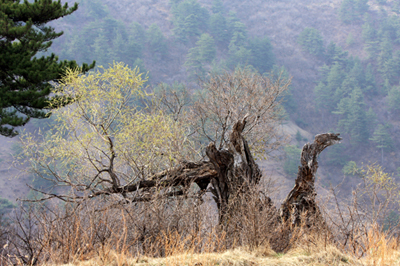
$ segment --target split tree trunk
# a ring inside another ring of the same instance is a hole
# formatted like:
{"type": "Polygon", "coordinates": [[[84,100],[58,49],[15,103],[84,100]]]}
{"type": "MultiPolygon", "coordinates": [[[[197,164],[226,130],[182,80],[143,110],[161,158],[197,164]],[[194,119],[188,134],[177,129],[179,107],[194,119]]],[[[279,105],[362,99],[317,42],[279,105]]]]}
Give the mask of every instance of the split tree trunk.
{"type": "MultiPolygon", "coordinates": [[[[258,184],[262,175],[261,171],[252,156],[246,140],[243,138],[242,133],[246,123],[246,117],[242,121],[238,121],[234,126],[227,149],[216,150],[214,143],[209,144],[207,148],[206,153],[218,174],[211,179],[212,189],[213,195],[218,207],[220,223],[224,225],[229,214],[227,210],[235,204],[232,200],[239,194],[244,195],[249,192],[251,187],[258,184]]],[[[316,222],[323,223],[322,215],[315,201],[316,194],[315,187],[315,177],[318,167],[318,163],[317,159],[320,153],[327,147],[340,142],[339,134],[326,133],[317,135],[313,143],[304,145],[301,156],[301,164],[299,168],[294,188],[289,193],[281,207],[279,214],[282,222],[290,221],[290,224],[297,226],[304,223],[309,227],[313,226],[316,222]],[[301,220],[303,216],[306,220],[301,220]]]]}
{"type": "Polygon", "coordinates": [[[315,199],[316,195],[315,186],[315,177],[318,167],[318,163],[317,158],[322,151],[329,146],[339,143],[341,139],[338,134],[328,133],[315,135],[315,139],[312,144],[306,143],[302,149],[301,158],[301,164],[299,167],[298,174],[293,189],[289,192],[280,209],[280,215],[283,222],[290,221],[290,224],[297,226],[302,224],[302,223],[309,227],[313,226],[316,223],[323,223],[322,216],[318,206],[317,205],[315,199]],[[306,220],[301,220],[303,216],[306,220]]]}
{"type": "Polygon", "coordinates": [[[226,226],[227,218],[230,214],[227,209],[234,211],[235,200],[239,194],[244,195],[250,191],[251,187],[257,185],[262,177],[262,173],[251,154],[248,144],[242,135],[243,130],[246,124],[246,116],[243,120],[236,122],[230,135],[228,146],[224,149],[219,150],[216,148],[214,143],[210,143],[206,149],[206,153],[211,162],[214,166],[218,174],[211,179],[212,188],[211,189],[214,199],[217,204],[219,213],[219,223],[226,226]]]}
{"type": "MultiPolygon", "coordinates": [[[[218,150],[213,142],[207,146],[206,151],[209,161],[196,162],[183,162],[178,166],[158,173],[145,180],[141,180],[135,183],[93,191],[89,198],[101,195],[107,195],[117,193],[123,195],[126,202],[149,201],[154,198],[147,192],[151,189],[168,188],[161,197],[167,197],[185,195],[191,183],[195,182],[203,193],[211,183],[211,191],[218,208],[220,225],[227,225],[227,218],[234,213],[238,198],[249,195],[253,187],[259,183],[262,174],[251,153],[247,142],[242,134],[246,124],[246,117],[240,121],[236,122],[229,137],[229,141],[226,147],[218,150]],[[134,192],[135,197],[130,197],[126,194],[134,192]]],[[[269,198],[259,205],[268,204],[258,208],[272,208],[272,215],[280,216],[282,222],[290,221],[290,225],[300,225],[304,222],[311,227],[315,221],[315,217],[322,219],[320,211],[315,201],[316,192],[314,185],[316,172],[318,168],[317,157],[325,148],[337,143],[341,140],[338,134],[328,133],[317,135],[313,143],[304,145],[301,156],[301,161],[295,185],[286,198],[280,209],[280,214],[276,213],[272,202],[269,198]],[[302,222],[302,217],[307,218],[302,222]]]]}

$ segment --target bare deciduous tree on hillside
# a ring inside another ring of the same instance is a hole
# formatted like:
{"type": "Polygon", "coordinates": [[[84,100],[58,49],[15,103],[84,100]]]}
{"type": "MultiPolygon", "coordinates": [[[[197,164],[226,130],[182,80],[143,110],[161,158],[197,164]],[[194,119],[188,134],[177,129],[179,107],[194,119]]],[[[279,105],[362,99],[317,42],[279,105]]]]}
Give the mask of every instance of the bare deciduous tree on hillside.
{"type": "Polygon", "coordinates": [[[218,149],[223,148],[229,141],[229,133],[236,122],[247,116],[247,124],[242,133],[247,140],[254,154],[258,156],[264,156],[279,147],[285,139],[283,132],[279,130],[282,119],[282,97],[291,83],[291,79],[286,79],[283,75],[273,76],[263,76],[249,69],[238,69],[233,72],[226,72],[222,74],[211,74],[208,78],[201,81],[201,90],[197,91],[190,102],[187,97],[189,91],[184,87],[175,86],[171,88],[161,87],[160,95],[164,110],[171,114],[177,119],[185,121],[191,125],[192,130],[196,135],[196,140],[201,140],[205,143],[214,142],[218,149]]]}

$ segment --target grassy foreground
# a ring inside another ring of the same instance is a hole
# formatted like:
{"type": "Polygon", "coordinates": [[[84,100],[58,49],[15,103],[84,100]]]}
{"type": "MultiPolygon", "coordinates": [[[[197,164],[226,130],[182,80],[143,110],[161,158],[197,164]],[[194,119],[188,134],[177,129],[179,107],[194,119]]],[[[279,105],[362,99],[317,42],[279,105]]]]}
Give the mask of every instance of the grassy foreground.
{"type": "Polygon", "coordinates": [[[316,250],[311,251],[306,249],[297,248],[291,250],[285,254],[276,253],[268,249],[261,249],[251,252],[241,249],[230,250],[222,253],[182,254],[175,255],[163,258],[150,258],[146,257],[130,258],[122,254],[111,252],[106,256],[94,258],[84,261],[77,261],[73,263],[65,264],[63,266],[82,266],[113,265],[118,266],[139,265],[143,266],[158,265],[187,265],[200,266],[223,265],[283,265],[287,266],[318,265],[400,265],[400,252],[396,251],[391,252],[390,256],[387,254],[379,254],[379,256],[368,256],[361,259],[357,259],[350,255],[345,255],[333,246],[329,246],[318,251],[316,250]]]}

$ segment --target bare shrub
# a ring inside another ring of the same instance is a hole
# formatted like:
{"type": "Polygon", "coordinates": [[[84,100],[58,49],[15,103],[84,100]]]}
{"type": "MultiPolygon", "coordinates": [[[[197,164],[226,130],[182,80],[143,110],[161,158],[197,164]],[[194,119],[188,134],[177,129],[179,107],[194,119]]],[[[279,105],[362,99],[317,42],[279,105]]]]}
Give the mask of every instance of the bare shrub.
{"type": "Polygon", "coordinates": [[[391,217],[391,213],[398,213],[400,205],[399,186],[390,175],[384,172],[380,165],[371,164],[364,167],[353,169],[355,174],[361,177],[361,182],[353,192],[350,199],[346,199],[347,203],[343,200],[339,200],[336,189],[331,188],[332,196],[332,204],[328,210],[325,209],[325,215],[327,218],[334,237],[334,242],[343,250],[350,253],[359,258],[366,257],[373,260],[379,259],[384,265],[384,260],[389,258],[391,253],[395,250],[398,250],[399,224],[399,217],[391,217]]]}
{"type": "Polygon", "coordinates": [[[222,74],[210,74],[208,78],[200,81],[200,89],[191,96],[186,87],[176,85],[169,88],[165,85],[160,86],[157,95],[160,99],[166,112],[171,114],[177,120],[181,120],[191,125],[192,136],[203,145],[213,141],[219,150],[226,145],[229,140],[229,133],[235,123],[247,115],[248,125],[243,133],[255,155],[262,157],[281,146],[286,139],[283,133],[279,130],[279,126],[282,121],[282,96],[289,87],[291,80],[286,78],[281,74],[277,76],[263,76],[249,69],[239,69],[232,72],[226,72],[222,74]]]}
{"type": "Polygon", "coordinates": [[[227,236],[225,240],[228,248],[242,247],[246,247],[252,250],[256,249],[262,246],[268,246],[271,237],[277,228],[279,221],[278,213],[270,198],[265,195],[259,186],[252,186],[246,192],[234,194],[227,209],[227,222],[221,225],[222,229],[226,234],[227,236]]]}

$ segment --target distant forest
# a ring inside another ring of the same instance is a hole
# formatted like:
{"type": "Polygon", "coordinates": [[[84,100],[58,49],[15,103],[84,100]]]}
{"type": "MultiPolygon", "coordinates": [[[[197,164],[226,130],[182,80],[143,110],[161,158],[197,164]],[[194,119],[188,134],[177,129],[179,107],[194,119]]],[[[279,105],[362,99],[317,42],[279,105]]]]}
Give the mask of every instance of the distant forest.
{"type": "MultiPolygon", "coordinates": [[[[296,75],[283,103],[286,119],[294,122],[300,127],[314,134],[321,130],[340,132],[344,139],[343,143],[332,148],[321,158],[322,163],[330,169],[343,170],[354,162],[376,161],[397,175],[400,169],[396,162],[399,156],[395,153],[400,144],[393,136],[400,130],[398,127],[400,108],[400,5],[398,1],[343,0],[330,11],[336,18],[341,28],[351,29],[344,44],[325,40],[323,36],[328,36],[324,29],[306,25],[297,34],[295,44],[301,55],[318,66],[317,76],[308,78],[308,86],[312,87],[312,93],[304,91],[296,82],[296,75]],[[354,50],[360,51],[361,57],[351,55],[354,50]],[[351,32],[362,32],[358,35],[351,32]]],[[[132,67],[138,66],[141,72],[148,73],[152,87],[164,83],[177,86],[182,83],[196,88],[196,80],[207,78],[208,73],[230,71],[238,67],[251,69],[265,75],[282,73],[288,77],[294,75],[288,70],[296,67],[282,64],[276,48],[272,43],[280,42],[267,35],[257,36],[250,34],[248,22],[229,8],[238,3],[216,0],[211,1],[183,0],[171,0],[168,4],[168,17],[143,25],[133,19],[128,23],[112,14],[108,4],[100,0],[81,0],[79,4],[79,12],[62,20],[56,27],[66,26],[64,36],[55,42],[51,49],[63,59],[75,59],[78,63],[96,60],[98,66],[106,66],[114,61],[121,61],[132,67]]],[[[298,163],[292,159],[297,158],[301,147],[307,140],[298,132],[293,143],[284,149],[286,154],[284,168],[288,176],[294,177],[298,163]]],[[[268,1],[272,5],[287,5],[288,11],[293,5],[286,1],[268,1]]],[[[311,1],[321,3],[325,1],[311,1]]]]}

